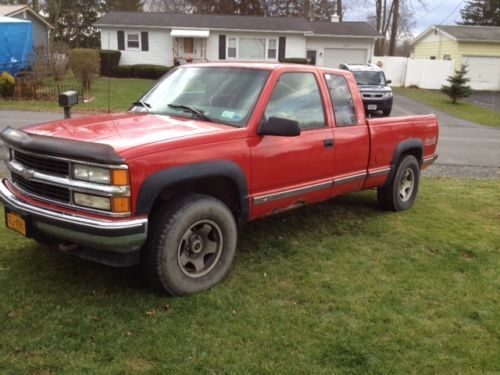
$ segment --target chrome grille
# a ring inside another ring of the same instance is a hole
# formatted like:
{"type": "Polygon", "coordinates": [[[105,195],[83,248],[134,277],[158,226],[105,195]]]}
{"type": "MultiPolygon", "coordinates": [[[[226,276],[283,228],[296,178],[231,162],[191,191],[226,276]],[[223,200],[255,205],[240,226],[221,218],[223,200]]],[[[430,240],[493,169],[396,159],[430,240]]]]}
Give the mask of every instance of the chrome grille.
{"type": "Polygon", "coordinates": [[[61,160],[45,158],[40,156],[25,153],[15,150],[13,153],[13,159],[17,161],[27,167],[31,169],[55,175],[67,177],[69,174],[69,166],[68,162],[61,160]]]}
{"type": "Polygon", "coordinates": [[[28,180],[19,175],[12,173],[12,182],[22,190],[29,194],[39,197],[43,199],[48,199],[63,203],[70,203],[70,192],[68,188],[61,187],[38,182],[34,181],[28,180]]]}
{"type": "Polygon", "coordinates": [[[362,96],[365,99],[381,99],[383,96],[383,94],[367,93],[363,93],[362,96]]]}

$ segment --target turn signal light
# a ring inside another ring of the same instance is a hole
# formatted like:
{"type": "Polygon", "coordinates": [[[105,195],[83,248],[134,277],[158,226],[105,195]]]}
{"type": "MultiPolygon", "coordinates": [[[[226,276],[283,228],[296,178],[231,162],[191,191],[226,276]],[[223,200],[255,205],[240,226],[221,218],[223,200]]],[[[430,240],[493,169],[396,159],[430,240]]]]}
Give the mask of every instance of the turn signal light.
{"type": "Polygon", "coordinates": [[[112,171],[112,185],[119,186],[124,186],[129,185],[129,177],[128,170],[122,169],[115,169],[113,170],[112,171]]]}
{"type": "Polygon", "coordinates": [[[112,200],[112,212],[117,213],[125,213],[130,212],[130,197],[113,197],[112,200]]]}

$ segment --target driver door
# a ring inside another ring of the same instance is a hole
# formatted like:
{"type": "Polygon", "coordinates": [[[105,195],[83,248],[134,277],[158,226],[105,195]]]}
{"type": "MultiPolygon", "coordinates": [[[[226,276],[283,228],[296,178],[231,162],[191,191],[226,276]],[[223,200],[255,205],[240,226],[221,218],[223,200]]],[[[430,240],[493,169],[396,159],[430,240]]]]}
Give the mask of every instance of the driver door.
{"type": "Polygon", "coordinates": [[[330,195],[334,160],[333,133],[327,122],[324,109],[324,104],[316,74],[309,72],[285,72],[279,77],[265,111],[263,121],[271,117],[283,118],[297,121],[301,129],[301,135],[293,137],[265,135],[258,137],[252,148],[252,190],[253,216],[255,217],[294,207],[300,204],[326,199],[330,195]]]}

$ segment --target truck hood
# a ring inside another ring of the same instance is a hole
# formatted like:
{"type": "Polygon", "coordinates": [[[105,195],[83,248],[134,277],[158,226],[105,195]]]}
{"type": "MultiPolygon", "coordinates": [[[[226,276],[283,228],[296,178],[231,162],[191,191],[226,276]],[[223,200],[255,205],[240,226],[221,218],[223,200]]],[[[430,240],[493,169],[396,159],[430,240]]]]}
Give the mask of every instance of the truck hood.
{"type": "Polygon", "coordinates": [[[116,114],[77,118],[52,122],[38,125],[30,126],[22,129],[29,133],[82,141],[101,143],[109,145],[118,152],[149,143],[173,140],[186,137],[211,133],[232,129],[230,126],[212,123],[195,119],[174,117],[152,114],[124,113],[126,114],[116,114]]]}

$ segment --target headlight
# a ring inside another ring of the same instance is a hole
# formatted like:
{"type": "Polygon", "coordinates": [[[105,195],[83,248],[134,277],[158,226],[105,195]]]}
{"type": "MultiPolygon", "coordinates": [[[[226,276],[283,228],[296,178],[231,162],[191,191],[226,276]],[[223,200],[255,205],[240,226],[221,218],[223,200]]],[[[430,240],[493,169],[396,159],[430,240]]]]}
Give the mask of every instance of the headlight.
{"type": "Polygon", "coordinates": [[[393,97],[393,93],[391,92],[387,92],[384,94],[384,98],[391,98],[393,97]]]}
{"type": "Polygon", "coordinates": [[[110,198],[75,192],[73,195],[73,199],[75,204],[80,206],[109,211],[111,210],[111,200],[110,198]]]}
{"type": "Polygon", "coordinates": [[[76,179],[91,182],[106,184],[111,184],[111,172],[109,169],[90,166],[79,164],[73,164],[73,177],[76,179]]]}

